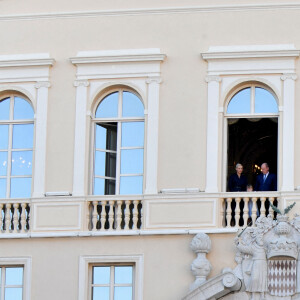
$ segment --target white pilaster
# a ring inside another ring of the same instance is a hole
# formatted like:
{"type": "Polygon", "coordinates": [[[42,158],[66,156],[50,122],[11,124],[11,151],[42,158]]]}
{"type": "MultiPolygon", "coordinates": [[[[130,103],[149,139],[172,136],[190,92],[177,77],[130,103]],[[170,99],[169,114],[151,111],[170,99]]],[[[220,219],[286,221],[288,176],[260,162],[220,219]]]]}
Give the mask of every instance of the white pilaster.
{"type": "Polygon", "coordinates": [[[162,81],[160,77],[151,77],[146,80],[146,82],[148,85],[148,111],[147,134],[147,149],[146,169],[146,181],[145,194],[157,194],[157,179],[158,157],[158,136],[159,114],[159,86],[162,81]]]}
{"type": "Polygon", "coordinates": [[[45,176],[46,154],[46,147],[47,125],[47,117],[48,95],[48,88],[50,87],[50,83],[47,81],[36,82],[35,87],[37,90],[37,99],[36,118],[35,137],[36,135],[35,150],[34,175],[34,183],[32,197],[43,197],[45,193],[45,176]]]}
{"type": "Polygon", "coordinates": [[[206,175],[206,192],[218,192],[218,175],[220,171],[218,167],[218,132],[219,102],[219,94],[221,77],[217,76],[207,76],[206,81],[208,84],[208,93],[207,116],[207,152],[206,175]]]}
{"type": "Polygon", "coordinates": [[[284,105],[283,110],[283,129],[282,162],[282,184],[281,188],[279,187],[281,191],[294,191],[294,113],[295,91],[295,81],[297,78],[297,74],[285,74],[280,77],[283,81],[283,101],[284,105]]]}
{"type": "Polygon", "coordinates": [[[75,131],[75,135],[74,158],[73,183],[73,190],[72,194],[75,196],[83,196],[85,193],[85,174],[86,142],[86,127],[87,105],[87,87],[89,86],[89,82],[86,80],[77,80],[73,83],[76,88],[76,108],[75,131]]]}

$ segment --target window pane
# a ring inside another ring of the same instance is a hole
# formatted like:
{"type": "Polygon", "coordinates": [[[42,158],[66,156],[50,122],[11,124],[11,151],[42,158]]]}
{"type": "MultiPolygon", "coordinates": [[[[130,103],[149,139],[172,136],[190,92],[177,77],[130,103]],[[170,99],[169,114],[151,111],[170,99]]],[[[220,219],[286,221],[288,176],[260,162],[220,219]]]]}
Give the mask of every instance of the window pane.
{"type": "Polygon", "coordinates": [[[278,108],[276,100],[272,94],[268,91],[262,88],[255,88],[255,113],[276,113],[278,112],[278,108]]]}
{"type": "Polygon", "coordinates": [[[132,300],[132,287],[115,287],[114,292],[114,300],[132,300]]]}
{"type": "Polygon", "coordinates": [[[134,149],[130,150],[121,150],[121,174],[142,174],[143,172],[143,149],[134,149]]]}
{"type": "Polygon", "coordinates": [[[113,93],[104,98],[100,103],[96,111],[96,118],[102,118],[117,117],[118,115],[118,97],[119,93],[118,92],[114,92],[116,93],[113,93]]]}
{"type": "Polygon", "coordinates": [[[235,114],[250,113],[250,104],[251,94],[251,90],[250,88],[246,88],[235,94],[229,103],[228,107],[227,108],[227,113],[230,114],[235,114]]]}
{"type": "Polygon", "coordinates": [[[23,268],[19,267],[20,268],[14,267],[7,267],[6,270],[5,284],[8,285],[22,285],[23,283],[23,268]]]}
{"type": "Polygon", "coordinates": [[[15,97],[14,100],[14,118],[15,120],[24,119],[33,119],[34,117],[34,115],[32,107],[29,102],[19,97],[15,97]]]}
{"type": "Polygon", "coordinates": [[[0,152],[0,176],[5,176],[7,171],[7,152],[0,152]]]}
{"type": "Polygon", "coordinates": [[[99,149],[116,150],[117,148],[117,123],[106,123],[104,124],[96,124],[96,142],[95,140],[96,148],[99,149]]]}
{"type": "Polygon", "coordinates": [[[109,284],[110,280],[110,267],[93,267],[93,284],[109,284]]]}
{"type": "Polygon", "coordinates": [[[22,288],[5,288],[5,300],[22,300],[22,288]]]}
{"type": "Polygon", "coordinates": [[[132,266],[123,266],[117,267],[116,265],[115,270],[115,283],[118,284],[132,284],[132,266]]]}
{"type": "Polygon", "coordinates": [[[0,102],[0,120],[9,120],[10,101],[10,98],[7,98],[1,101],[0,102]]]}
{"type": "Polygon", "coordinates": [[[115,193],[115,180],[109,179],[95,178],[94,181],[94,195],[114,195],[115,193]]]}
{"type": "Polygon", "coordinates": [[[105,159],[106,153],[102,151],[96,151],[95,156],[95,175],[102,176],[106,175],[105,174],[105,159]]]}
{"type": "Polygon", "coordinates": [[[122,116],[125,117],[144,117],[144,108],[143,104],[139,98],[134,94],[129,92],[123,92],[123,97],[122,116]]]}
{"type": "Polygon", "coordinates": [[[10,197],[13,198],[29,198],[31,195],[31,178],[12,178],[11,181],[11,186],[10,197]]]}
{"type": "Polygon", "coordinates": [[[13,128],[13,149],[24,149],[33,148],[33,124],[25,124],[23,125],[14,125],[13,128]]]}
{"type": "Polygon", "coordinates": [[[144,143],[144,122],[126,122],[122,123],[122,144],[121,142],[122,147],[143,147],[144,143]]]}
{"type": "Polygon", "coordinates": [[[93,298],[91,299],[96,300],[109,300],[109,287],[93,287],[93,298]]]}
{"type": "Polygon", "coordinates": [[[120,177],[120,194],[124,195],[135,194],[142,194],[143,190],[143,176],[124,176],[120,177]]]}
{"type": "Polygon", "coordinates": [[[12,170],[11,172],[13,176],[18,175],[31,175],[32,173],[32,151],[13,151],[12,154],[12,170]]]}
{"type": "Polygon", "coordinates": [[[104,195],[104,189],[105,183],[105,179],[99,178],[94,178],[94,187],[93,194],[96,195],[104,195]]]}
{"type": "Polygon", "coordinates": [[[6,125],[0,125],[0,149],[8,149],[8,127],[10,126],[6,125]]]}
{"type": "Polygon", "coordinates": [[[96,151],[95,156],[95,175],[100,176],[104,176],[116,178],[116,153],[106,152],[100,151],[96,151]]]}
{"type": "Polygon", "coordinates": [[[0,198],[6,198],[6,179],[0,179],[0,198]]]}

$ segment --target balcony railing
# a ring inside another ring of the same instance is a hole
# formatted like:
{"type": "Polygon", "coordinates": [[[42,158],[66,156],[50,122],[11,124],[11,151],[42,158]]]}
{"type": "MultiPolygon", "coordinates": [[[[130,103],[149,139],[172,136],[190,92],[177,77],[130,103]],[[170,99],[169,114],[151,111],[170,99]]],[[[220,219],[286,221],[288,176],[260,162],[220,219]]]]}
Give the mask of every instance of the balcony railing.
{"type": "Polygon", "coordinates": [[[263,192],[223,193],[185,192],[183,193],[168,193],[152,195],[114,196],[115,195],[77,197],[69,196],[22,199],[0,200],[0,236],[6,237],[13,234],[26,237],[46,236],[119,234],[142,234],[179,233],[194,232],[198,230],[203,230],[210,232],[234,231],[240,227],[255,226],[256,219],[261,215],[276,218],[276,214],[269,203],[281,209],[295,201],[300,204],[300,192],[263,192]]]}
{"type": "Polygon", "coordinates": [[[277,217],[276,216],[276,212],[272,209],[271,202],[277,208],[279,204],[279,197],[263,197],[251,196],[241,197],[243,193],[238,193],[236,197],[228,197],[220,198],[220,203],[221,227],[238,227],[251,226],[255,226],[256,219],[260,216],[268,216],[270,213],[273,218],[277,217]]]}
{"type": "Polygon", "coordinates": [[[89,230],[96,231],[126,230],[137,230],[142,228],[142,210],[143,206],[141,200],[105,200],[97,201],[88,201],[87,226],[89,230]]]}
{"type": "Polygon", "coordinates": [[[0,233],[27,233],[30,229],[30,202],[18,201],[0,201],[0,233]]]}

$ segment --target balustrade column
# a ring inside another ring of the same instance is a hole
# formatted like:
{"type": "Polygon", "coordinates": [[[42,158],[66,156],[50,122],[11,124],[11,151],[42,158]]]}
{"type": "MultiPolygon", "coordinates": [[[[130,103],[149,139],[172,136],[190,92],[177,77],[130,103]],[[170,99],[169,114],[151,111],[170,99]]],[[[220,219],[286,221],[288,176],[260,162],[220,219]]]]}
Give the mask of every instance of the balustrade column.
{"type": "Polygon", "coordinates": [[[240,204],[241,198],[237,197],[239,198],[235,198],[236,205],[235,212],[235,227],[238,227],[239,226],[240,212],[240,204]]]}
{"type": "Polygon", "coordinates": [[[230,227],[231,223],[230,225],[231,221],[231,215],[232,211],[231,206],[232,198],[227,198],[226,201],[227,202],[226,217],[227,226],[225,227],[230,227]]]}
{"type": "Polygon", "coordinates": [[[225,227],[226,220],[225,211],[225,200],[226,199],[222,198],[220,200],[220,217],[219,226],[221,227],[225,227]]]}
{"type": "Polygon", "coordinates": [[[17,233],[18,231],[18,209],[19,205],[18,203],[14,203],[13,206],[14,210],[13,219],[13,233],[17,233]]]}
{"type": "Polygon", "coordinates": [[[8,233],[9,233],[10,228],[11,224],[11,217],[10,213],[11,209],[11,205],[9,202],[7,205],[6,203],[5,218],[6,221],[5,222],[6,227],[5,232],[8,233]]]}
{"type": "Polygon", "coordinates": [[[92,202],[93,206],[92,222],[92,231],[96,231],[97,230],[96,225],[97,227],[98,214],[97,209],[98,201],[94,201],[92,202]]]}
{"type": "Polygon", "coordinates": [[[109,219],[108,217],[109,223],[109,229],[111,230],[113,229],[114,213],[113,209],[114,207],[114,201],[112,200],[110,201],[109,202],[109,219]]]}
{"type": "MultiPolygon", "coordinates": [[[[269,209],[269,213],[272,217],[274,220],[274,211],[272,207],[271,206],[270,204],[269,209]]],[[[274,198],[272,197],[269,198],[269,203],[273,204],[274,206],[274,198]]]]}
{"type": "Polygon", "coordinates": [[[127,230],[129,229],[130,213],[130,205],[131,201],[130,200],[126,200],[125,203],[126,207],[125,205],[125,228],[123,229],[127,230]]]}
{"type": "Polygon", "coordinates": [[[21,211],[22,209],[21,214],[21,232],[24,233],[25,233],[26,221],[26,213],[25,211],[26,207],[26,203],[21,203],[21,211]]]}
{"type": "Polygon", "coordinates": [[[260,199],[261,201],[260,216],[264,216],[266,215],[266,211],[265,206],[266,199],[265,197],[261,197],[260,199]]]}
{"type": "Polygon", "coordinates": [[[134,200],[133,203],[133,223],[132,227],[133,231],[135,229],[137,229],[138,215],[138,205],[139,201],[138,200],[134,200]]]}
{"type": "Polygon", "coordinates": [[[249,198],[245,197],[247,198],[243,198],[244,202],[243,217],[243,222],[244,222],[243,226],[247,226],[248,216],[249,210],[248,208],[249,198]]]}
{"type": "Polygon", "coordinates": [[[252,209],[252,215],[251,213],[252,220],[252,224],[255,225],[255,223],[257,215],[257,198],[255,197],[253,198],[252,199],[253,204],[252,209]]]}
{"type": "Polygon", "coordinates": [[[116,218],[116,222],[117,222],[116,226],[115,226],[117,230],[121,230],[122,213],[121,208],[122,210],[122,201],[117,201],[116,216],[117,216],[116,218]]]}
{"type": "Polygon", "coordinates": [[[100,220],[101,222],[101,229],[102,231],[105,230],[106,216],[106,212],[105,210],[107,201],[101,201],[101,206],[102,208],[100,220]]]}

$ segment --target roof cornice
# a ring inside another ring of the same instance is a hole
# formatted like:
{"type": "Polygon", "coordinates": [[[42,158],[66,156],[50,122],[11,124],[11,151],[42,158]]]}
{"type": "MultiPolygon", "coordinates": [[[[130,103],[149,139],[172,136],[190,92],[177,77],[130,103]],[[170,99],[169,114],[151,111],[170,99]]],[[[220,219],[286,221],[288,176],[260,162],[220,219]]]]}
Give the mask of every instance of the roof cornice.
{"type": "Polygon", "coordinates": [[[281,51],[250,51],[228,52],[220,52],[202,53],[203,60],[222,59],[231,59],[252,58],[259,58],[290,57],[299,57],[300,51],[298,50],[285,50],[281,51]]]}

